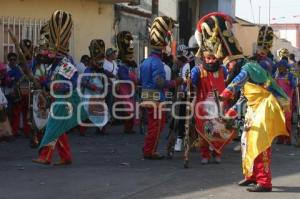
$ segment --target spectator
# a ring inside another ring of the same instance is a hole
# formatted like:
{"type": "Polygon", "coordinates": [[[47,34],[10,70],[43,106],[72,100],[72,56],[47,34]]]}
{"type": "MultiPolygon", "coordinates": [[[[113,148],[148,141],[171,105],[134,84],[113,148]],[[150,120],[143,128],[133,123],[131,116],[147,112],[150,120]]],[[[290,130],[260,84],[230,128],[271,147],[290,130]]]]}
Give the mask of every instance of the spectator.
{"type": "MultiPolygon", "coordinates": [[[[118,67],[116,61],[115,61],[117,57],[116,53],[117,51],[111,48],[106,49],[105,58],[103,66],[103,67],[106,73],[109,73],[110,75],[108,87],[108,92],[106,96],[106,101],[109,111],[109,112],[112,116],[112,107],[115,100],[113,95],[112,88],[113,83],[116,81],[117,71],[118,73],[118,67]]],[[[110,118],[113,119],[113,117],[110,118]]]]}
{"type": "Polygon", "coordinates": [[[10,69],[7,73],[6,82],[6,86],[11,90],[8,94],[8,100],[10,104],[12,113],[12,118],[11,122],[12,128],[12,134],[17,137],[20,126],[20,113],[22,113],[23,123],[24,128],[23,126],[24,133],[26,137],[29,137],[30,131],[30,127],[27,115],[28,115],[28,97],[21,96],[18,85],[17,84],[21,79],[23,76],[23,72],[22,72],[20,67],[17,63],[18,58],[16,53],[10,52],[7,56],[9,69],[10,69]]]}
{"type": "Polygon", "coordinates": [[[117,75],[118,66],[117,65],[116,61],[115,61],[117,57],[116,53],[117,51],[111,48],[108,48],[106,51],[105,58],[103,66],[104,70],[105,70],[111,73],[115,76],[117,75]]]}
{"type": "Polygon", "coordinates": [[[80,74],[84,73],[85,69],[89,66],[90,58],[88,55],[83,55],[81,58],[80,62],[81,63],[77,64],[78,73],[80,74]]]}
{"type": "Polygon", "coordinates": [[[292,67],[296,67],[294,66],[298,63],[297,62],[295,59],[295,54],[291,53],[290,55],[289,53],[289,58],[288,62],[292,67]]]}

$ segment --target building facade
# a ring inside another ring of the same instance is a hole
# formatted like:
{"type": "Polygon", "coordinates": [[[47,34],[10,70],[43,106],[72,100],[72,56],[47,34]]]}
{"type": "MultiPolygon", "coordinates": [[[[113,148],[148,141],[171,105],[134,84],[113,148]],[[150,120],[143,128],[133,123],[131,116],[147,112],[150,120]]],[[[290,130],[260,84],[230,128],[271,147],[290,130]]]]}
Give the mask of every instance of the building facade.
{"type": "Polygon", "coordinates": [[[194,33],[195,31],[196,25],[200,18],[212,12],[222,12],[230,15],[235,18],[235,0],[179,0],[178,13],[179,26],[180,32],[179,34],[180,42],[183,43],[187,44],[190,38],[194,33]]]}
{"type": "Polygon", "coordinates": [[[78,61],[83,54],[89,54],[88,50],[89,42],[93,39],[97,38],[102,39],[105,41],[107,47],[113,46],[112,37],[114,34],[113,25],[115,18],[114,7],[114,3],[123,2],[130,2],[130,0],[127,1],[123,0],[57,0],[49,0],[45,1],[37,0],[1,0],[0,37],[0,61],[5,62],[5,59],[7,52],[14,50],[14,46],[8,35],[8,28],[14,32],[18,39],[22,39],[26,38],[32,40],[36,46],[38,39],[40,26],[51,16],[52,12],[59,9],[67,11],[71,13],[73,18],[74,23],[72,35],[70,43],[70,54],[78,61]]]}
{"type": "MultiPolygon", "coordinates": [[[[236,17],[237,22],[234,26],[235,34],[242,48],[245,55],[248,56],[252,56],[255,52],[256,50],[258,33],[260,26],[258,25],[236,17]]],[[[271,51],[275,58],[276,60],[278,50],[282,48],[286,48],[288,49],[290,53],[294,53],[296,57],[297,61],[300,57],[300,52],[298,48],[294,46],[291,42],[281,37],[282,35],[277,34],[275,28],[275,33],[273,41],[273,46],[271,50],[271,51]]]]}
{"type": "Polygon", "coordinates": [[[278,36],[287,40],[291,42],[294,47],[300,48],[300,24],[271,24],[271,25],[275,32],[278,36]]]}
{"type": "MultiPolygon", "coordinates": [[[[152,13],[152,0],[140,0],[139,5],[131,6],[126,3],[120,3],[115,5],[115,24],[114,22],[115,33],[126,30],[126,31],[130,31],[133,35],[134,39],[134,46],[136,58],[136,62],[139,63],[146,57],[148,56],[150,49],[149,37],[149,33],[153,18],[152,13]]],[[[176,21],[178,21],[178,0],[158,0],[158,15],[161,16],[165,15],[171,17],[176,21]]],[[[176,42],[178,39],[178,25],[174,30],[173,35],[176,42]]]]}

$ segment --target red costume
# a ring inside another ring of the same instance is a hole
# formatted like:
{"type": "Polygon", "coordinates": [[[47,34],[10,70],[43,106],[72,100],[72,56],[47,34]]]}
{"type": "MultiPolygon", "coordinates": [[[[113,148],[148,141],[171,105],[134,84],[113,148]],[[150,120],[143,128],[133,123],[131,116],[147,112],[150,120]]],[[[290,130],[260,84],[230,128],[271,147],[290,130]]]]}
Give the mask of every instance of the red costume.
{"type": "Polygon", "coordinates": [[[200,147],[201,153],[202,158],[209,159],[211,158],[210,149],[210,146],[213,150],[213,154],[216,158],[221,156],[222,149],[229,140],[224,140],[221,135],[221,133],[217,129],[212,132],[208,133],[207,128],[210,124],[215,125],[215,122],[217,122],[218,116],[216,112],[213,114],[210,113],[209,105],[208,103],[212,103],[215,104],[214,98],[213,91],[216,90],[220,93],[224,90],[225,86],[224,79],[224,70],[222,66],[215,72],[209,72],[201,65],[192,70],[192,79],[193,83],[197,88],[197,95],[195,109],[196,130],[202,138],[202,142],[200,147]],[[204,117],[208,116],[211,118],[207,119],[204,117]],[[204,104],[203,102],[208,102],[204,104]]]}
{"type": "Polygon", "coordinates": [[[147,128],[148,128],[147,134],[145,138],[144,146],[143,151],[144,149],[144,156],[150,156],[154,154],[156,152],[159,139],[160,135],[163,130],[165,123],[165,118],[166,120],[165,114],[163,111],[161,114],[161,118],[159,118],[158,114],[159,108],[147,108],[147,112],[148,124],[147,128]]]}
{"type": "MultiPolygon", "coordinates": [[[[297,86],[296,83],[296,79],[292,73],[288,72],[281,74],[280,73],[275,76],[275,79],[278,85],[281,87],[291,100],[293,99],[294,91],[294,90],[297,86]]],[[[290,111],[286,111],[285,113],[286,125],[287,130],[289,134],[289,136],[279,136],[278,138],[278,142],[276,143],[280,143],[291,144],[291,140],[292,122],[292,112],[293,104],[291,103],[290,107],[290,111]]],[[[282,66],[287,68],[288,71],[290,67],[286,61],[285,60],[281,60],[277,65],[282,67],[282,66]]]]}
{"type": "Polygon", "coordinates": [[[259,155],[257,156],[254,162],[253,169],[253,173],[251,177],[246,177],[246,179],[252,182],[255,182],[266,188],[272,188],[272,184],[271,182],[272,178],[270,166],[271,164],[271,148],[269,148],[263,152],[259,155]]]}
{"type": "Polygon", "coordinates": [[[133,86],[137,83],[137,79],[135,71],[136,65],[134,59],[134,50],[131,44],[133,42],[133,38],[131,33],[127,31],[122,31],[117,34],[117,45],[119,50],[118,57],[121,61],[118,65],[118,70],[117,75],[119,80],[124,81],[128,81],[119,83],[119,93],[122,97],[117,100],[123,103],[122,106],[128,110],[125,116],[132,116],[124,120],[124,132],[129,134],[134,133],[133,129],[135,122],[134,112],[135,108],[135,103],[134,96],[129,96],[134,93],[135,87],[133,86]],[[132,85],[128,83],[126,83],[131,81],[132,85]]]}
{"type": "Polygon", "coordinates": [[[159,114],[162,110],[159,104],[165,100],[165,96],[164,92],[165,88],[169,88],[173,85],[173,87],[177,83],[166,80],[166,74],[164,69],[164,65],[161,59],[161,54],[163,48],[168,45],[166,41],[170,38],[170,33],[174,26],[174,22],[171,18],[164,16],[155,18],[153,22],[151,27],[150,40],[152,48],[152,52],[148,58],[144,60],[140,67],[140,82],[142,86],[142,101],[153,101],[156,106],[147,107],[148,113],[148,123],[147,134],[145,138],[144,146],[143,150],[144,158],[149,159],[162,159],[163,157],[156,152],[159,136],[163,129],[165,121],[165,113],[159,114]]]}
{"type": "Polygon", "coordinates": [[[62,161],[66,164],[71,163],[72,161],[71,151],[70,148],[67,135],[65,134],[63,134],[56,140],[43,147],[39,152],[39,159],[43,160],[44,162],[44,164],[50,164],[52,159],[53,154],[55,150],[55,148],[57,148],[59,155],[62,161]]]}
{"type": "MultiPolygon", "coordinates": [[[[73,64],[68,54],[70,36],[73,22],[70,13],[58,10],[53,13],[49,22],[48,22],[51,38],[49,41],[49,46],[51,46],[53,51],[47,55],[52,57],[55,56],[55,61],[52,63],[49,71],[47,71],[47,76],[49,83],[53,83],[52,88],[55,94],[65,95],[67,93],[71,90],[71,95],[68,99],[55,97],[55,102],[64,102],[52,107],[52,114],[48,118],[48,120],[43,138],[40,144],[39,158],[33,160],[33,162],[43,164],[50,164],[55,148],[57,148],[61,159],[62,160],[55,165],[64,165],[71,164],[72,160],[70,148],[67,136],[65,132],[69,130],[78,124],[77,106],[80,101],[76,88],[77,78],[77,70],[73,64]],[[68,84],[54,82],[58,80],[64,80],[70,82],[70,83],[74,89],[72,91],[68,84]],[[71,117],[67,119],[60,119],[53,117],[65,117],[70,114],[71,112],[71,117]],[[65,102],[71,103],[71,107],[64,105],[65,102]],[[73,111],[70,110],[72,106],[73,111]],[[56,34],[52,33],[56,31],[56,34]]],[[[46,86],[50,88],[50,84],[46,86]]],[[[86,115],[82,121],[87,117],[86,115]]]]}
{"type": "Polygon", "coordinates": [[[22,113],[23,131],[25,136],[28,137],[29,137],[31,126],[29,123],[28,118],[28,99],[26,98],[22,98],[22,100],[13,104],[12,109],[12,117],[13,119],[11,124],[12,128],[12,134],[16,137],[20,127],[20,113],[22,113]]]}

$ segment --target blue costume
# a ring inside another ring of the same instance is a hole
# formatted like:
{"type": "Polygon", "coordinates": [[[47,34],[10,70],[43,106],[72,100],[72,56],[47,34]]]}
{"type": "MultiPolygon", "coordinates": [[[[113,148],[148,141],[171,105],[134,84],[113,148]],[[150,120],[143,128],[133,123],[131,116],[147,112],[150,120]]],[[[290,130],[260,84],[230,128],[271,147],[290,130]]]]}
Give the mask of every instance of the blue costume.
{"type": "Polygon", "coordinates": [[[22,78],[23,74],[20,70],[21,69],[17,66],[15,66],[11,68],[10,69],[7,73],[7,77],[8,75],[9,79],[13,79],[13,81],[9,81],[7,86],[10,87],[14,86],[12,85],[14,84],[22,78]]]}
{"type": "Polygon", "coordinates": [[[264,58],[258,61],[258,64],[270,74],[273,75],[275,71],[274,70],[273,63],[271,59],[267,57],[264,58]]]}
{"type": "MultiPolygon", "coordinates": [[[[142,101],[150,101],[158,103],[159,102],[165,101],[165,95],[164,93],[165,89],[171,87],[176,82],[172,81],[167,81],[163,63],[161,60],[161,56],[155,53],[152,53],[142,64],[140,68],[140,82],[142,86],[142,101]]],[[[161,111],[157,103],[156,106],[147,108],[148,129],[147,134],[144,145],[144,156],[149,157],[156,156],[156,150],[159,136],[164,126],[165,114],[166,113],[162,112],[161,117],[157,117],[155,114],[161,111]]]]}
{"type": "Polygon", "coordinates": [[[142,64],[140,68],[140,80],[142,87],[142,89],[150,90],[159,92],[159,101],[164,101],[165,99],[164,89],[172,86],[172,81],[167,81],[163,63],[161,60],[161,56],[155,53],[152,53],[142,64]]]}
{"type": "Polygon", "coordinates": [[[105,82],[102,76],[100,76],[100,74],[104,75],[104,73],[100,73],[97,69],[91,68],[86,68],[84,72],[84,74],[91,74],[91,76],[84,76],[82,79],[82,84],[81,82],[83,96],[82,99],[83,102],[87,102],[84,104],[84,108],[87,113],[90,120],[91,121],[97,126],[101,128],[106,125],[109,119],[109,114],[107,110],[107,107],[104,100],[101,101],[101,99],[94,95],[99,95],[103,94],[105,85],[105,83],[107,84],[107,81],[105,82]],[[94,99],[98,102],[102,102],[102,104],[98,106],[98,105],[94,106],[96,105],[91,104],[91,106],[87,103],[94,99]],[[97,110],[90,110],[92,105],[97,110]]]}

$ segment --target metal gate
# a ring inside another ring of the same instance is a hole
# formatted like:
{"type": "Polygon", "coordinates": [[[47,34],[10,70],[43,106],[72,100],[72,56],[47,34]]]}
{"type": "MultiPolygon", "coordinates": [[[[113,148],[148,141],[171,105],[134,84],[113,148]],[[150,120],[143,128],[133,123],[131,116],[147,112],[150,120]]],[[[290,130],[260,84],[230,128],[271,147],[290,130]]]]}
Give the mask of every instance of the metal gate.
{"type": "Polygon", "coordinates": [[[8,29],[10,29],[14,34],[18,40],[19,41],[22,39],[28,39],[32,41],[34,46],[38,46],[39,37],[39,33],[41,26],[47,21],[44,19],[31,19],[19,17],[3,16],[0,19],[0,62],[2,62],[6,63],[6,55],[10,52],[15,52],[15,47],[8,33],[8,29]]]}

